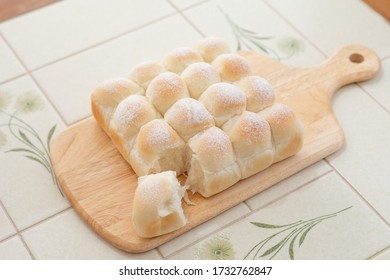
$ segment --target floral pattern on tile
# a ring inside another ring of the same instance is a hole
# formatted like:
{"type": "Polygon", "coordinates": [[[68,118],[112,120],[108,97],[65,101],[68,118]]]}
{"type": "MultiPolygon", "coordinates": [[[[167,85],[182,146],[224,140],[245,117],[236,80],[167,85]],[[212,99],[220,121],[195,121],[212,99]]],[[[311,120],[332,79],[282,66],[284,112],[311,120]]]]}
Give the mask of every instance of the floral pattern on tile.
{"type": "Polygon", "coordinates": [[[159,252],[165,257],[168,257],[173,254],[177,251],[185,247],[194,242],[203,238],[211,233],[228,224],[246,215],[250,212],[248,208],[244,203],[240,203],[240,204],[224,212],[210,220],[198,226],[168,242],[158,247],[159,252]]]}
{"type": "Polygon", "coordinates": [[[260,51],[280,61],[285,60],[300,52],[304,51],[304,42],[299,39],[294,37],[274,38],[274,36],[262,36],[258,34],[254,31],[241,26],[232,19],[219,5],[218,8],[224,16],[232,31],[234,35],[236,43],[236,51],[239,51],[243,49],[247,49],[251,50],[260,51]],[[267,41],[277,39],[276,48],[270,47],[267,43],[267,41]]]}
{"type": "Polygon", "coordinates": [[[3,171],[0,176],[0,196],[3,204],[19,231],[69,207],[68,201],[62,195],[54,177],[49,155],[49,142],[55,134],[56,126],[61,130],[64,126],[61,120],[35,84],[27,75],[0,86],[0,132],[0,169],[3,171]]]}
{"type": "Polygon", "coordinates": [[[224,1],[209,1],[184,11],[185,16],[206,36],[217,36],[225,38],[232,47],[233,50],[242,49],[249,49],[265,53],[274,58],[283,61],[285,64],[297,66],[308,66],[321,63],[325,57],[272,9],[262,1],[252,0],[248,0],[244,6],[240,0],[226,0],[224,1]]]}
{"type": "MultiPolygon", "coordinates": [[[[18,96],[13,101],[11,97],[16,95],[12,95],[7,92],[0,92],[0,116],[2,116],[5,121],[0,123],[0,148],[7,145],[7,134],[5,134],[3,130],[7,131],[14,141],[10,141],[16,143],[15,146],[3,151],[6,153],[13,152],[22,154],[25,158],[41,165],[51,176],[53,183],[58,186],[50,156],[50,142],[56,128],[56,124],[53,125],[45,136],[41,136],[28,121],[23,120],[30,114],[45,109],[45,104],[42,98],[39,94],[32,91],[25,92],[18,96]],[[12,109],[9,104],[12,100],[14,105],[12,109]]],[[[63,195],[61,189],[58,187],[59,192],[63,195]]]]}
{"type": "Polygon", "coordinates": [[[292,1],[288,0],[265,0],[271,6],[287,21],[302,33],[322,51],[328,55],[332,55],[338,48],[348,44],[355,44],[364,45],[376,51],[382,59],[390,54],[390,50],[389,46],[390,38],[390,26],[388,22],[381,17],[367,5],[363,1],[349,0],[345,0],[341,1],[337,0],[318,1],[296,0],[292,1]]]}
{"type": "Polygon", "coordinates": [[[215,233],[201,241],[172,256],[171,259],[221,259],[226,258],[245,259],[366,259],[383,248],[390,245],[390,230],[387,226],[336,173],[332,172],[257,211],[252,212],[249,216],[215,233]]]}
{"type": "Polygon", "coordinates": [[[235,256],[234,245],[231,243],[229,234],[216,234],[210,239],[202,243],[199,248],[196,249],[195,256],[196,259],[205,260],[234,260],[235,256]]]}
{"type": "Polygon", "coordinates": [[[338,214],[351,208],[351,206],[336,212],[305,220],[299,220],[299,221],[283,225],[276,225],[258,222],[249,222],[253,225],[263,230],[268,229],[276,230],[264,239],[254,245],[245,256],[244,259],[257,259],[264,258],[273,259],[280,251],[285,249],[288,250],[289,257],[292,261],[295,255],[294,250],[296,250],[296,241],[298,244],[298,248],[302,246],[310,231],[314,229],[318,225],[325,220],[335,218],[338,214]]]}

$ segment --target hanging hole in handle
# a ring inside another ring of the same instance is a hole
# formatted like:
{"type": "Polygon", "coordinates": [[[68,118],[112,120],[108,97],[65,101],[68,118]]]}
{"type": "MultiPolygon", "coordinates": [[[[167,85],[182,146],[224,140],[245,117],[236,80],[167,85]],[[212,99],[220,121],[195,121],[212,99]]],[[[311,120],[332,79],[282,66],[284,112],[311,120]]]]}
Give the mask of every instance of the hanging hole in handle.
{"type": "Polygon", "coordinates": [[[354,53],[349,56],[349,60],[353,63],[362,63],[364,61],[364,57],[360,54],[358,53],[354,53]]]}

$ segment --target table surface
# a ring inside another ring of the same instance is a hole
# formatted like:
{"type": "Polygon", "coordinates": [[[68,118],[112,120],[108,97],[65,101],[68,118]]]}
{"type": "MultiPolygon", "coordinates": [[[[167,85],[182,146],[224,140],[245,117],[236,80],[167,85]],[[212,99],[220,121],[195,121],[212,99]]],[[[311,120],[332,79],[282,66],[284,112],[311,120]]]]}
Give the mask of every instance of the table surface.
{"type": "Polygon", "coordinates": [[[0,259],[293,259],[390,259],[390,76],[390,24],[362,1],[254,0],[241,1],[237,0],[213,1],[188,0],[146,1],[86,1],[62,1],[0,23],[0,259]],[[88,96],[96,84],[111,77],[126,76],[133,65],[146,60],[161,60],[165,53],[178,46],[190,46],[204,36],[217,36],[226,38],[234,51],[238,47],[265,52],[285,64],[297,67],[317,65],[346,44],[361,44],[373,49],[382,60],[382,69],[374,79],[342,88],[333,98],[334,112],[344,130],[346,143],[341,150],[158,248],[139,254],[126,253],[108,244],[86,225],[62,195],[51,172],[47,142],[63,129],[91,115],[88,96]]]}

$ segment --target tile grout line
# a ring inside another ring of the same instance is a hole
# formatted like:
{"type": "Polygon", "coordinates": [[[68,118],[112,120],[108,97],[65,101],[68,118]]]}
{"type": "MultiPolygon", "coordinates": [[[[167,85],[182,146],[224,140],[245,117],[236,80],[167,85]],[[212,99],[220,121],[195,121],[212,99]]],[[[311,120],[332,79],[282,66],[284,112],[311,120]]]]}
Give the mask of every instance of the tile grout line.
{"type": "Polygon", "coordinates": [[[270,4],[268,0],[263,0],[264,3],[277,15],[284,21],[294,30],[316,49],[318,51],[326,58],[328,58],[328,56],[324,51],[323,53],[322,49],[318,46],[311,40],[299,29],[289,20],[282,15],[275,7],[270,4]]]}
{"type": "Polygon", "coordinates": [[[252,213],[257,212],[262,209],[289,195],[295,192],[320,179],[333,172],[333,170],[329,170],[325,172],[314,178],[302,184],[296,188],[288,192],[287,192],[280,196],[259,207],[255,208],[252,209],[252,213]]]}
{"type": "Polygon", "coordinates": [[[2,38],[7,46],[24,69],[25,73],[35,84],[42,93],[47,101],[56,113],[63,123],[67,125],[66,121],[60,113],[58,109],[53,103],[52,101],[39,83],[38,83],[33,75],[26,66],[23,61],[12,47],[11,45],[1,32],[0,33],[0,38],[2,38]]]}
{"type": "Polygon", "coordinates": [[[4,84],[11,82],[15,80],[23,77],[24,76],[29,75],[25,72],[22,73],[17,75],[5,80],[0,82],[0,86],[2,86],[4,84]]]}
{"type": "Polygon", "coordinates": [[[364,197],[348,180],[331,164],[327,158],[324,159],[327,163],[340,178],[355,192],[358,196],[374,213],[385,223],[387,227],[390,227],[390,223],[371,205],[364,197]]]}
{"type": "Polygon", "coordinates": [[[181,10],[172,3],[171,0],[166,0],[176,11],[193,29],[203,37],[206,37],[204,33],[182,12],[188,10],[201,4],[208,2],[209,1],[204,1],[200,3],[198,3],[192,6],[185,9],[181,10]]]}
{"type": "Polygon", "coordinates": [[[0,240],[0,244],[16,236],[18,236],[20,239],[24,247],[30,256],[34,261],[36,259],[34,255],[24,239],[21,233],[21,231],[19,231],[16,225],[6,208],[2,202],[1,200],[0,202],[0,206],[3,210],[8,219],[16,231],[16,233],[1,241],[0,240]]]}
{"type": "Polygon", "coordinates": [[[74,207],[70,206],[45,218],[28,226],[18,232],[22,233],[21,234],[48,221],[49,221],[54,218],[64,213],[73,209],[73,208],[74,207]]]}
{"type": "MultiPolygon", "coordinates": [[[[324,52],[311,40],[302,32],[289,20],[282,15],[275,7],[270,4],[268,0],[263,0],[266,5],[270,8],[282,19],[299,34],[304,38],[317,50],[326,58],[330,57],[324,52]]],[[[390,113],[388,109],[376,99],[368,92],[362,88],[361,83],[356,82],[355,84],[360,88],[361,88],[366,95],[370,98],[378,105],[387,112],[390,113]]],[[[383,61],[389,58],[390,58],[390,54],[381,59],[381,61],[383,61]]]]}
{"type": "Polygon", "coordinates": [[[390,246],[388,246],[384,248],[375,253],[367,258],[368,260],[372,260],[376,257],[379,256],[387,251],[389,251],[390,253],[390,246]]]}
{"type": "Polygon", "coordinates": [[[333,172],[333,170],[329,170],[324,173],[304,183],[298,187],[293,190],[290,191],[281,196],[276,198],[261,206],[257,208],[252,209],[247,205],[245,199],[244,204],[248,207],[249,211],[249,212],[228,223],[220,228],[216,229],[205,235],[192,242],[178,250],[172,253],[167,255],[165,258],[167,259],[179,253],[184,251],[190,247],[198,243],[202,240],[204,240],[208,238],[214,234],[227,228],[237,222],[244,219],[249,216],[261,210],[275,202],[293,193],[298,190],[303,188],[315,181],[333,172]]]}
{"type": "Polygon", "coordinates": [[[42,92],[47,100],[59,116],[60,118],[66,126],[70,125],[64,118],[57,107],[56,107],[43,88],[33,75],[33,71],[34,72],[49,66],[67,59],[90,50],[110,42],[131,33],[143,28],[154,24],[158,22],[178,14],[176,10],[175,12],[169,13],[164,16],[158,18],[121,33],[114,36],[101,41],[86,48],[84,48],[72,53],[54,60],[48,63],[39,66],[30,70],[23,61],[2,33],[0,31],[0,38],[2,38],[6,44],[23,68],[24,73],[9,79],[0,83],[0,85],[11,81],[24,76],[24,75],[28,75],[34,82],[42,92]]]}
{"type": "Polygon", "coordinates": [[[36,72],[34,71],[42,70],[41,69],[65,60],[74,56],[81,54],[90,50],[96,48],[127,35],[134,32],[146,27],[150,26],[158,22],[169,18],[176,15],[177,13],[178,12],[167,13],[166,15],[150,21],[128,30],[106,39],[102,40],[87,47],[78,50],[66,55],[53,60],[47,63],[38,66],[30,70],[32,72],[36,72]]]}
{"type": "Polygon", "coordinates": [[[382,109],[389,114],[390,114],[390,111],[379,101],[373,96],[372,95],[370,92],[365,89],[364,88],[361,83],[356,83],[356,84],[370,99],[382,109]]]}

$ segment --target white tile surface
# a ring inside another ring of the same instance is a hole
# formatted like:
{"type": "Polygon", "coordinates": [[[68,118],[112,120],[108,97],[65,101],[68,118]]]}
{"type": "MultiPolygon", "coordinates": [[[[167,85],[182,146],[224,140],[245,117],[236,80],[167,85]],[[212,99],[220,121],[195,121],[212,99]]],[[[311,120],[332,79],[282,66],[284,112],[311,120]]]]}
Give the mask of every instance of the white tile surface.
{"type": "Polygon", "coordinates": [[[241,203],[212,219],[200,225],[188,232],[158,247],[161,254],[165,257],[167,257],[173,253],[195,242],[205,236],[232,222],[249,213],[249,209],[245,204],[241,203]]]}
{"type": "MultiPolygon", "coordinates": [[[[307,41],[267,5],[263,1],[247,0],[244,6],[240,0],[226,0],[224,1],[211,1],[197,6],[184,12],[185,16],[198,27],[205,36],[218,36],[226,39],[231,44],[232,50],[236,50],[237,42],[232,28],[224,13],[236,24],[243,28],[255,33],[254,36],[265,37],[270,38],[256,41],[267,48],[270,56],[281,59],[282,63],[295,66],[309,66],[320,63],[324,60],[324,56],[307,41]]],[[[254,44],[249,43],[249,47],[245,45],[244,41],[248,43],[248,40],[244,40],[245,36],[240,35],[242,48],[260,51],[254,44]]]]}
{"type": "MultiPolygon", "coordinates": [[[[251,249],[255,248],[249,256],[250,259],[259,247],[255,247],[255,245],[288,227],[268,229],[255,226],[250,222],[265,223],[275,225],[285,225],[299,221],[308,221],[304,225],[314,221],[319,221],[318,217],[322,217],[322,221],[310,230],[300,247],[298,242],[305,230],[300,232],[293,247],[295,259],[365,259],[390,244],[390,229],[383,221],[379,219],[350,187],[344,183],[342,179],[334,173],[330,173],[289,195],[248,216],[244,219],[232,225],[202,241],[173,256],[172,259],[191,259],[195,257],[211,257],[211,252],[218,252],[218,248],[223,252],[228,252],[232,258],[243,259],[251,249]],[[344,211],[340,211],[349,207],[352,207],[344,211]],[[332,216],[328,214],[338,213],[332,216]]],[[[278,243],[296,228],[302,228],[297,226],[289,229],[270,239],[268,243],[259,251],[260,255],[278,243]]],[[[291,237],[288,241],[275,256],[274,259],[289,259],[289,245],[293,238],[291,237]]],[[[269,259],[273,254],[263,257],[269,259]]]]}
{"type": "Polygon", "coordinates": [[[209,1],[210,0],[167,0],[169,1],[175,5],[178,9],[185,9],[197,4],[209,1]]]}
{"type": "Polygon", "coordinates": [[[344,130],[346,141],[345,146],[339,151],[329,157],[329,161],[386,220],[390,222],[390,192],[389,188],[390,146],[390,118],[388,113],[384,109],[380,107],[366,94],[361,89],[354,85],[341,89],[334,99],[333,106],[335,114],[341,126],[344,130]]]}
{"type": "Polygon", "coordinates": [[[8,47],[2,37],[0,35],[0,83],[5,81],[22,74],[24,73],[24,70],[22,66],[12,52],[8,47]]]}
{"type": "Polygon", "coordinates": [[[0,260],[31,260],[31,257],[20,238],[20,237],[17,236],[12,238],[1,243],[0,244],[0,260]]]}
{"type": "MultiPolygon", "coordinates": [[[[281,230],[258,228],[249,222],[261,222],[280,225],[302,220],[306,221],[353,206],[325,220],[310,230],[301,246],[296,238],[294,249],[296,259],[390,259],[389,209],[390,123],[389,113],[390,25],[361,1],[255,0],[240,1],[236,0],[179,0],[147,1],[67,0],[39,9],[0,24],[0,108],[12,113],[17,100],[31,90],[42,98],[44,106],[35,112],[19,115],[44,138],[53,124],[58,123],[57,132],[65,128],[58,112],[68,125],[90,115],[89,100],[90,93],[95,85],[108,78],[127,75],[131,67],[142,61],[152,59],[160,60],[167,51],[180,46],[190,46],[205,34],[225,37],[235,50],[236,42],[232,28],[221,9],[238,25],[248,30],[243,33],[269,38],[255,41],[266,47],[271,56],[278,56],[282,63],[298,67],[310,66],[319,63],[345,44],[363,44],[375,50],[383,60],[383,68],[377,77],[358,86],[349,86],[336,95],[333,101],[333,107],[346,136],[346,144],[340,151],[327,159],[331,164],[321,161],[252,198],[156,249],[143,254],[129,254],[109,245],[86,225],[59,193],[45,169],[19,152],[4,153],[10,149],[19,147],[18,141],[7,130],[8,116],[0,114],[0,259],[145,259],[193,259],[205,256],[205,249],[213,249],[217,246],[235,258],[241,258],[260,241],[281,230]],[[18,57],[30,70],[44,92],[40,91],[19,62],[18,57]],[[5,211],[10,215],[18,230],[22,230],[23,240],[17,234],[5,211]],[[172,3],[185,14],[177,15],[172,3]]],[[[274,258],[289,259],[288,242],[274,258]]]]}
{"type": "Polygon", "coordinates": [[[2,240],[16,233],[16,231],[8,217],[4,211],[4,210],[1,204],[0,207],[0,240],[2,240]]]}
{"type": "Polygon", "coordinates": [[[33,73],[33,74],[69,125],[90,115],[90,95],[94,87],[98,84],[107,79],[118,76],[126,77],[133,66],[138,63],[147,60],[161,60],[164,54],[175,47],[182,46],[190,46],[201,37],[192,27],[179,16],[174,16],[156,23],[100,46],[89,51],[72,57],[39,70],[33,73]],[[142,48],[136,46],[142,41],[142,48]]]}
{"type": "Polygon", "coordinates": [[[374,257],[373,259],[378,260],[390,260],[390,248],[388,248],[382,252],[374,257]]]}
{"type": "Polygon", "coordinates": [[[289,177],[277,184],[276,184],[263,192],[247,200],[246,202],[252,210],[257,209],[263,207],[269,203],[276,200],[300,187],[305,184],[331,170],[331,167],[322,160],[289,177]]]}
{"type": "Polygon", "coordinates": [[[378,74],[374,78],[370,80],[360,84],[364,90],[370,93],[369,94],[389,111],[390,111],[390,57],[382,61],[382,66],[378,74]]]}
{"type": "MultiPolygon", "coordinates": [[[[27,152],[5,152],[9,150],[20,148],[29,148],[29,146],[21,143],[16,137],[20,138],[19,129],[24,132],[28,138],[35,146],[40,147],[39,143],[32,134],[17,126],[13,126],[14,136],[9,132],[7,127],[10,117],[0,112],[1,134],[7,138],[2,142],[6,145],[0,147],[0,168],[1,172],[0,179],[0,196],[3,203],[12,219],[20,230],[28,226],[69,207],[68,201],[62,197],[56,186],[53,183],[51,176],[44,167],[35,161],[27,158],[25,156],[37,156],[27,152]]],[[[27,75],[0,86],[0,93],[7,94],[9,102],[8,106],[2,109],[11,114],[15,111],[18,104],[29,102],[30,106],[36,105],[36,111],[25,113],[22,111],[16,115],[26,123],[14,122],[17,125],[25,126],[30,125],[42,139],[43,143],[46,143],[48,133],[53,125],[57,124],[57,132],[64,128],[62,122],[33,82],[27,75]],[[31,101],[19,99],[25,96],[37,96],[31,101]]],[[[39,151],[43,151],[42,147],[39,151]]]]}
{"type": "Polygon", "coordinates": [[[86,0],[82,1],[68,0],[57,3],[5,22],[0,25],[0,30],[16,51],[28,68],[32,69],[86,48],[103,41],[116,36],[154,20],[173,12],[173,8],[165,1],[135,1],[119,0],[115,1],[101,0],[86,0]]]}
{"type": "Polygon", "coordinates": [[[390,50],[389,46],[390,38],[390,24],[381,17],[362,1],[350,0],[339,1],[337,0],[329,0],[325,1],[321,0],[297,0],[293,1],[285,0],[273,0],[267,2],[280,12],[284,17],[307,37],[320,49],[328,55],[330,55],[343,45],[350,44],[359,44],[364,45],[375,50],[381,58],[390,55],[390,50]]]}
{"type": "Polygon", "coordinates": [[[111,245],[98,236],[95,232],[90,229],[73,210],[69,210],[43,223],[23,232],[23,237],[34,255],[38,259],[161,259],[156,250],[152,250],[146,253],[136,254],[127,253],[116,248],[111,245]]]}

